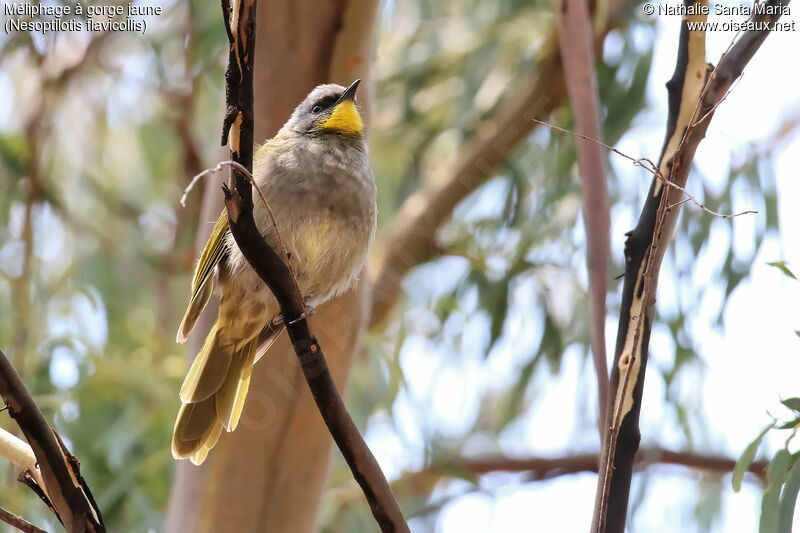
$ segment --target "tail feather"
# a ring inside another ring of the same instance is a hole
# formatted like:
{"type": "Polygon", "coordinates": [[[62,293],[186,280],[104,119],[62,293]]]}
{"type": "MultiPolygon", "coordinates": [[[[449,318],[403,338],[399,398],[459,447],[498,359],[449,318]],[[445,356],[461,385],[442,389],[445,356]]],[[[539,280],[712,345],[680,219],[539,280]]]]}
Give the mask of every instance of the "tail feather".
{"type": "Polygon", "coordinates": [[[240,350],[234,354],[226,377],[222,385],[215,395],[217,419],[228,431],[233,431],[237,426],[244,405],[244,401],[248,390],[256,349],[256,340],[254,339],[240,350]]]}
{"type": "Polygon", "coordinates": [[[210,331],[200,351],[193,362],[181,388],[180,395],[182,403],[197,403],[209,398],[222,387],[230,368],[232,357],[231,351],[233,347],[221,345],[218,337],[219,329],[216,323],[210,331]]]}
{"type": "Polygon", "coordinates": [[[201,351],[195,359],[181,389],[182,404],[175,424],[172,443],[172,453],[175,458],[190,458],[194,464],[202,464],[210,449],[215,446],[223,430],[234,431],[240,418],[249,385],[258,339],[254,338],[239,349],[230,344],[220,342],[220,328],[216,323],[208,335],[201,351]]]}
{"type": "Polygon", "coordinates": [[[222,431],[222,426],[216,419],[215,406],[213,398],[196,404],[183,404],[179,413],[174,432],[172,443],[172,453],[175,458],[190,458],[193,463],[197,465],[202,463],[210,450],[217,442],[222,431]]]}
{"type": "Polygon", "coordinates": [[[222,432],[223,428],[221,424],[214,424],[197,449],[189,458],[192,463],[198,466],[202,464],[206,458],[209,452],[217,443],[222,432]]]}

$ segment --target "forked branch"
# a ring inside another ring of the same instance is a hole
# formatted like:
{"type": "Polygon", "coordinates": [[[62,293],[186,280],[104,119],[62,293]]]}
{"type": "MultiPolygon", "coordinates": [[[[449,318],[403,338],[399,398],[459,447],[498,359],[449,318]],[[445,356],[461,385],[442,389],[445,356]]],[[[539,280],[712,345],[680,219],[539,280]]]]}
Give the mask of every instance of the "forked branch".
{"type": "Polygon", "coordinates": [[[37,476],[24,477],[23,481],[43,499],[70,533],[99,533],[105,531],[101,514],[88,487],[80,474],[78,461],[66,448],[58,435],[49,425],[16,371],[4,354],[0,350],[0,394],[8,407],[9,415],[16,421],[36,457],[44,487],[40,486],[34,481],[37,476]]]}
{"type": "MultiPolygon", "coordinates": [[[[629,233],[625,248],[626,268],[614,363],[612,370],[606,416],[609,423],[603,445],[603,455],[598,484],[592,531],[623,533],[625,526],[632,471],[640,437],[638,424],[659,270],[668,243],[673,233],[693,158],[717,107],[770,31],[747,31],[732,45],[714,70],[705,64],[705,36],[703,32],[689,30],[688,23],[705,21],[705,15],[694,15],[682,20],[676,69],[667,86],[669,97],[669,111],[665,141],[658,163],[653,169],[656,173],[636,227],[629,233]]],[[[775,14],[753,16],[757,22],[776,22],[788,0],[768,0],[768,12],[775,14]]],[[[699,0],[698,4],[707,5],[707,0],[699,0]]],[[[696,2],[685,0],[686,7],[696,2]]]]}

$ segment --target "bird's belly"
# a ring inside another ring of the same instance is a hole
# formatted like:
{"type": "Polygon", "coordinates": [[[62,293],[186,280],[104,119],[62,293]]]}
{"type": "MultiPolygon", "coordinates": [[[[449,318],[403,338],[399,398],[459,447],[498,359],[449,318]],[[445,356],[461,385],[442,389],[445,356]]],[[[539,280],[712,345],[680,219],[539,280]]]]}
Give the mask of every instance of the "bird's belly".
{"type": "Polygon", "coordinates": [[[345,290],[350,286],[363,265],[370,235],[344,221],[326,217],[298,227],[287,245],[292,252],[290,262],[297,276],[301,290],[305,296],[311,296],[310,305],[316,305],[345,290]]]}

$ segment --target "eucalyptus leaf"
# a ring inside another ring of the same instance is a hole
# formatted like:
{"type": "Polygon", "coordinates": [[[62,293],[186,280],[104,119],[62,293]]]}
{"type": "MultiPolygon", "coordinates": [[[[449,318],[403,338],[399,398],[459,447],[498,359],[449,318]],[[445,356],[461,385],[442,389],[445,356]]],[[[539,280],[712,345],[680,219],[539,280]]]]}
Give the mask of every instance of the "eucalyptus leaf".
{"type": "Polygon", "coordinates": [[[781,533],[791,533],[792,529],[793,518],[797,497],[800,490],[800,461],[797,460],[798,457],[796,453],[793,458],[794,464],[789,473],[784,486],[780,500],[779,513],[779,524],[778,531],[781,533]]]}
{"type": "Polygon", "coordinates": [[[800,412],[800,398],[796,397],[791,397],[793,398],[788,398],[781,401],[782,404],[796,412],[800,412]]]}
{"type": "Polygon", "coordinates": [[[786,473],[792,458],[791,454],[786,449],[781,449],[776,454],[771,461],[767,470],[767,483],[762,500],[761,511],[761,517],[759,523],[759,533],[778,533],[779,521],[779,509],[781,490],[783,484],[786,477],[786,473]]]}
{"type": "Polygon", "coordinates": [[[762,430],[758,436],[748,445],[742,455],[737,461],[734,468],[732,478],[732,487],[735,492],[739,492],[744,475],[754,458],[761,442],[768,431],[773,428],[775,424],[773,422],[762,430]]]}

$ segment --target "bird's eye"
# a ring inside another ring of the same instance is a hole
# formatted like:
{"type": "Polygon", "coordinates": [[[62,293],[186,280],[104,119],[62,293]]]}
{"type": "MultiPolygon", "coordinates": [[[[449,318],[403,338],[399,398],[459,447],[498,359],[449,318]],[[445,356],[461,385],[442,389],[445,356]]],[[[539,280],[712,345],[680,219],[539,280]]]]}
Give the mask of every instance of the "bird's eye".
{"type": "Polygon", "coordinates": [[[319,105],[315,105],[312,109],[312,113],[316,114],[321,112],[322,110],[321,106],[319,105]]]}

